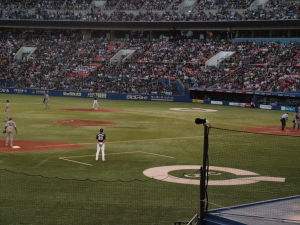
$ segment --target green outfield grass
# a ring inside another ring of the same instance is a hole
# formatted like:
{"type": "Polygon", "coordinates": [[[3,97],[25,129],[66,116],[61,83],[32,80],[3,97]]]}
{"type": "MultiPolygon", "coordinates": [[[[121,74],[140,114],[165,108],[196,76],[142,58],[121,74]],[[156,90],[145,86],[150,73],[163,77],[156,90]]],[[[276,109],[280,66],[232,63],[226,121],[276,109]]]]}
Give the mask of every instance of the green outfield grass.
{"type": "MultiPolygon", "coordinates": [[[[7,98],[11,103],[11,116],[18,126],[18,133],[15,137],[16,141],[33,141],[64,142],[72,144],[81,144],[83,148],[18,152],[0,152],[0,225],[42,224],[49,225],[157,225],[172,224],[176,221],[188,221],[199,209],[199,186],[195,185],[167,182],[146,177],[142,172],[148,168],[175,165],[198,165],[202,164],[203,126],[195,125],[194,121],[196,117],[207,118],[210,122],[210,126],[244,131],[248,126],[280,126],[279,119],[283,112],[277,111],[218,106],[190,103],[146,102],[130,101],[100,100],[100,108],[122,110],[121,112],[102,112],[68,111],[62,109],[92,108],[92,99],[76,98],[50,97],[50,109],[45,111],[41,96],[9,95],[1,94],[0,99],[1,120],[4,128],[5,120],[4,106],[7,98]],[[107,136],[106,149],[106,162],[95,161],[96,144],[95,136],[101,126],[65,126],[53,123],[57,120],[92,120],[114,122],[115,126],[103,126],[107,136]],[[216,109],[216,112],[182,111],[171,111],[170,108],[195,108],[216,109]]],[[[210,141],[209,160],[211,166],[226,167],[250,171],[262,176],[285,178],[285,182],[273,182],[265,181],[249,184],[230,186],[208,186],[210,209],[291,196],[300,194],[300,168],[299,164],[300,154],[300,137],[293,137],[253,134],[219,130],[212,128],[210,132],[210,141]]],[[[225,180],[245,177],[221,171],[212,171],[210,180],[225,180]]],[[[185,169],[170,172],[170,175],[185,179],[187,174],[198,174],[197,170],[185,169]]],[[[4,148],[4,133],[0,143],[0,149],[4,148]]],[[[193,181],[200,178],[192,177],[193,181]]],[[[287,126],[292,126],[290,120],[287,126]]]]}

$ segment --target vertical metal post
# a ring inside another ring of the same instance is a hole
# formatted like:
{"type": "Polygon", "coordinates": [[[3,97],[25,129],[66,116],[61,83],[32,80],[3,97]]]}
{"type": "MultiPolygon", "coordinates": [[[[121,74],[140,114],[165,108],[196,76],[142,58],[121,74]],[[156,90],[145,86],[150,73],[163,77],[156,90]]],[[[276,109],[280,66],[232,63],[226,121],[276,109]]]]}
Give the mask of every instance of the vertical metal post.
{"type": "Polygon", "coordinates": [[[208,168],[208,139],[209,131],[209,127],[205,122],[204,127],[204,136],[203,155],[203,163],[201,168],[200,169],[200,223],[201,225],[205,224],[204,219],[206,214],[207,206],[207,182],[208,176],[207,178],[208,168]]]}

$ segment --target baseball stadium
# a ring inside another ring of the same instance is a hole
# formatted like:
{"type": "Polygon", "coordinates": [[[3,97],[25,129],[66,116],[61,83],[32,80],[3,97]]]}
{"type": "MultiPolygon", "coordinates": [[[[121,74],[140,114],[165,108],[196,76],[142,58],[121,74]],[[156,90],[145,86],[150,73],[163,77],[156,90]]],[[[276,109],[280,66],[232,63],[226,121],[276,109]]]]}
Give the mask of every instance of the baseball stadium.
{"type": "Polygon", "coordinates": [[[2,123],[0,143],[0,225],[292,225],[300,224],[300,9],[300,0],[33,0],[0,0],[0,113],[2,123]]]}

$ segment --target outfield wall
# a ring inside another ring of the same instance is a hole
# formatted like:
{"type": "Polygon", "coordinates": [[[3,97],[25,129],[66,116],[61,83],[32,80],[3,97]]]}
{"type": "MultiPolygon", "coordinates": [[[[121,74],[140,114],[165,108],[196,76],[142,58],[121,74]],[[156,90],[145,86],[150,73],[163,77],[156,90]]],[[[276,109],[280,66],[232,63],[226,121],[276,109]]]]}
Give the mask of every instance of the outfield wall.
{"type": "Polygon", "coordinates": [[[227,105],[232,106],[249,107],[265,109],[273,110],[294,111],[300,110],[300,92],[268,92],[248,90],[234,90],[228,89],[206,88],[190,88],[190,95],[194,102],[199,102],[195,99],[202,99],[202,102],[208,104],[227,105]]]}
{"type": "MultiPolygon", "coordinates": [[[[110,93],[106,93],[86,91],[59,90],[47,90],[49,95],[49,96],[72,97],[93,98],[96,94],[99,99],[123,100],[128,100],[149,101],[172,102],[189,102],[193,101],[188,97],[190,96],[182,96],[160,95],[155,95],[133,94],[128,94],[110,93]]],[[[15,88],[6,88],[0,87],[0,93],[13,94],[37,95],[44,95],[45,91],[45,90],[41,89],[37,89],[15,88]]]]}
{"type": "Polygon", "coordinates": [[[251,103],[243,103],[224,101],[220,101],[206,100],[192,99],[192,102],[195,103],[199,103],[217,105],[230,106],[234,106],[248,108],[257,108],[269,110],[273,110],[290,111],[300,111],[300,107],[288,106],[273,106],[269,105],[259,104],[255,106],[251,105],[251,103]]]}
{"type": "MultiPolygon", "coordinates": [[[[254,106],[249,103],[234,102],[228,101],[203,100],[199,99],[193,99],[186,95],[184,96],[155,95],[133,94],[104,93],[99,92],[81,91],[59,90],[47,90],[50,96],[70,97],[93,98],[95,94],[100,99],[123,100],[146,101],[172,102],[191,102],[196,103],[217,105],[242,107],[249,108],[253,107],[263,109],[274,110],[291,111],[295,111],[299,110],[300,112],[300,107],[286,106],[275,106],[260,104],[254,106]]],[[[39,95],[44,95],[45,90],[41,89],[36,89],[14,88],[0,88],[0,93],[11,94],[39,95]]]]}

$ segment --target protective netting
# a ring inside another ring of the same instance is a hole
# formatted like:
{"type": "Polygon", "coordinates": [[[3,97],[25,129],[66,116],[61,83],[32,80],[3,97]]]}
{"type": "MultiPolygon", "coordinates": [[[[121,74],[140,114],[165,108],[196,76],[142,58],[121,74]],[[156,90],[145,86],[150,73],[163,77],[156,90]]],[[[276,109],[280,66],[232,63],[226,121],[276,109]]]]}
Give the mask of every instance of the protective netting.
{"type": "MultiPolygon", "coordinates": [[[[176,221],[189,221],[194,214],[199,212],[199,186],[160,181],[148,178],[141,180],[107,180],[70,179],[55,177],[49,177],[4,169],[0,169],[0,224],[10,225],[31,224],[56,225],[113,225],[117,224],[128,225],[157,225],[172,224],[176,221]]],[[[270,135],[211,127],[209,131],[209,165],[208,205],[210,210],[250,203],[288,197],[300,194],[300,169],[299,165],[300,153],[300,138],[295,136],[270,135]]],[[[257,218],[265,220],[275,220],[284,211],[285,217],[279,217],[292,222],[294,217],[288,215],[289,210],[283,211],[278,205],[275,208],[262,210],[255,207],[249,207],[245,210],[226,211],[218,212],[218,215],[253,218],[257,218]]],[[[196,167],[170,172],[170,176],[191,180],[199,181],[199,171],[196,167]]]]}
{"type": "MultiPolygon", "coordinates": [[[[233,130],[211,127],[209,134],[209,176],[208,195],[209,209],[213,209],[275,199],[288,197],[300,194],[300,169],[299,165],[300,153],[300,137],[294,136],[264,134],[233,130]]],[[[276,208],[264,211],[249,207],[247,210],[241,210],[237,212],[238,216],[258,217],[267,220],[272,218],[276,218],[276,214],[282,212],[283,208],[276,208]]]]}
{"type": "Polygon", "coordinates": [[[2,169],[0,171],[0,224],[15,224],[13,225],[24,224],[63,225],[114,225],[118,224],[127,225],[155,225],[172,224],[176,221],[187,221],[194,213],[198,211],[199,187],[195,185],[190,185],[174,184],[151,179],[126,181],[80,180],[73,179],[53,178],[2,169]]]}

